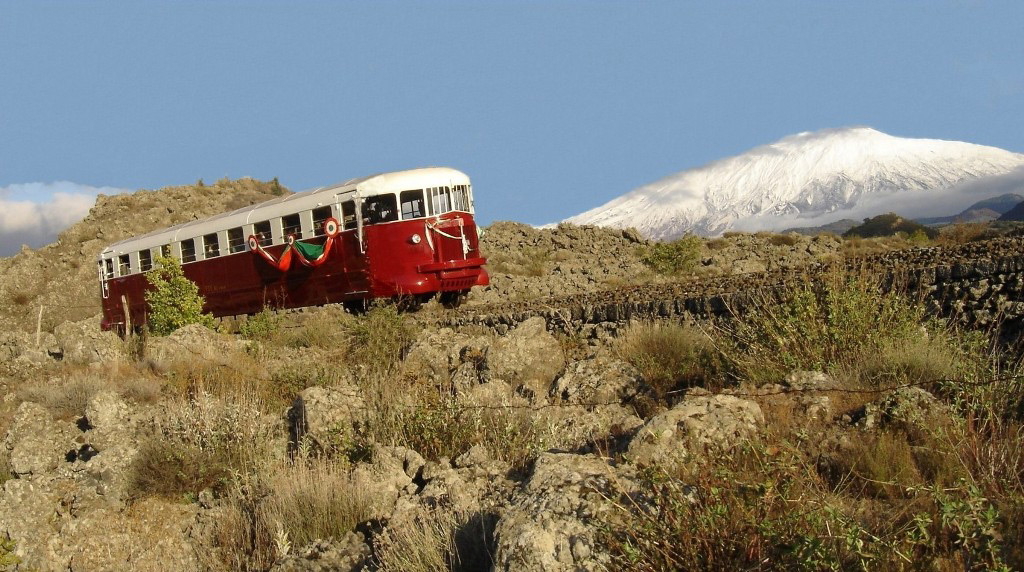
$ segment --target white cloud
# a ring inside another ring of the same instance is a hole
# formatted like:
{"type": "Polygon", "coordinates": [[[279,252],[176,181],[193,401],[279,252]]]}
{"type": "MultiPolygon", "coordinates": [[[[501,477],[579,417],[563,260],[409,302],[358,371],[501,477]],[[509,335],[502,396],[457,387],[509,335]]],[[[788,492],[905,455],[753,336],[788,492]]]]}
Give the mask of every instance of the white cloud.
{"type": "Polygon", "coordinates": [[[53,241],[60,232],[84,218],[93,205],[98,194],[116,194],[129,190],[112,187],[97,187],[64,181],[57,182],[13,184],[0,188],[0,256],[9,256],[17,252],[22,244],[37,248],[53,241]]]}

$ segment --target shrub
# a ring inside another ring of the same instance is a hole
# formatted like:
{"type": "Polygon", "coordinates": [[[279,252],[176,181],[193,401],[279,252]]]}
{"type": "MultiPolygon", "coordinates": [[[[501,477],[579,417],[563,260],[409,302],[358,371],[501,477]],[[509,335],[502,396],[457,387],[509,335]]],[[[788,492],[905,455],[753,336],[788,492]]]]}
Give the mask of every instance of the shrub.
{"type": "Polygon", "coordinates": [[[144,441],[130,468],[128,485],[131,496],[137,498],[145,496],[157,496],[173,500],[193,500],[203,489],[223,489],[231,473],[231,467],[215,451],[202,449],[189,444],[170,442],[160,438],[155,438],[144,441]]]}
{"type": "Polygon", "coordinates": [[[328,307],[318,309],[304,320],[300,326],[289,330],[280,336],[284,345],[296,348],[317,348],[327,350],[345,349],[349,341],[348,327],[352,325],[353,317],[336,307],[328,307]]]}
{"type": "Polygon", "coordinates": [[[844,237],[858,237],[865,238],[891,236],[901,232],[910,235],[921,232],[930,240],[935,238],[939,235],[938,231],[920,224],[915,221],[904,218],[894,213],[889,213],[870,218],[866,218],[863,223],[850,229],[843,234],[844,237]]]}
{"type": "Polygon", "coordinates": [[[260,313],[249,316],[246,319],[239,327],[239,333],[244,339],[264,341],[268,340],[276,334],[279,330],[281,321],[277,313],[265,306],[260,313]]]}
{"type": "Polygon", "coordinates": [[[204,488],[223,489],[231,473],[251,470],[266,453],[271,439],[271,428],[261,421],[262,415],[258,403],[251,395],[240,392],[232,398],[217,398],[198,388],[195,395],[188,400],[172,401],[164,405],[162,413],[157,420],[157,432],[145,441],[129,472],[130,489],[134,497],[157,495],[169,498],[192,497],[204,488]]]}
{"type": "MultiPolygon", "coordinates": [[[[976,487],[962,483],[951,487],[904,486],[894,483],[891,490],[909,498],[899,511],[884,503],[874,506],[851,502],[825,487],[810,463],[795,450],[752,444],[736,455],[697,467],[691,474],[675,474],[656,466],[641,473],[637,491],[622,491],[621,498],[612,498],[613,512],[604,516],[599,540],[609,551],[615,568],[641,571],[762,569],[769,570],[861,570],[908,569],[944,569],[943,564],[962,562],[960,569],[1009,570],[1002,560],[999,530],[1000,512],[976,487]]],[[[906,463],[906,450],[894,444],[903,460],[878,469],[886,476],[906,463]]],[[[849,486],[868,482],[867,478],[851,474],[849,486]]]]}
{"type": "Polygon", "coordinates": [[[408,447],[417,451],[427,459],[436,460],[442,457],[454,458],[464,453],[477,444],[483,445],[495,458],[508,462],[517,470],[523,470],[543,449],[549,435],[529,410],[513,407],[480,407],[462,402],[457,397],[423,390],[414,405],[396,407],[388,417],[380,416],[370,426],[376,441],[408,447]]]}
{"type": "Polygon", "coordinates": [[[792,233],[787,234],[772,234],[767,241],[772,245],[777,246],[793,246],[797,244],[800,239],[799,235],[792,233]]]}
{"type": "Polygon", "coordinates": [[[394,304],[381,304],[373,307],[363,315],[350,322],[346,327],[351,344],[349,351],[354,361],[363,365],[370,371],[376,373],[390,372],[395,369],[415,339],[417,331],[398,310],[394,304]]]}
{"type": "Polygon", "coordinates": [[[479,513],[471,514],[437,507],[428,511],[421,512],[411,523],[386,528],[375,541],[377,565],[382,572],[434,572],[490,570],[493,566],[492,555],[496,548],[492,532],[497,518],[479,513]]]}
{"type": "Polygon", "coordinates": [[[205,301],[199,293],[197,285],[185,277],[178,261],[172,257],[156,257],[155,262],[155,269],[145,275],[151,288],[144,295],[149,308],[147,319],[150,330],[157,335],[167,335],[183,326],[194,323],[201,324],[213,329],[215,325],[212,315],[201,312],[205,301]]]}
{"type": "Polygon", "coordinates": [[[321,459],[306,459],[301,457],[292,463],[275,463],[253,473],[236,476],[227,495],[227,509],[217,525],[216,537],[227,565],[238,570],[265,570],[288,553],[292,547],[302,547],[315,540],[340,540],[359,523],[369,520],[375,514],[378,501],[353,479],[348,464],[321,459]]]}
{"type": "Polygon", "coordinates": [[[819,284],[807,284],[790,293],[764,296],[754,301],[742,317],[728,327],[730,336],[739,347],[728,353],[741,378],[759,382],[775,382],[794,369],[833,371],[854,370],[862,363],[877,356],[881,350],[921,336],[925,313],[923,306],[898,293],[882,294],[870,278],[835,274],[819,284]]]}
{"type": "Polygon", "coordinates": [[[701,239],[694,235],[687,235],[679,239],[671,242],[657,242],[652,244],[642,258],[643,262],[658,273],[669,275],[677,275],[689,272],[695,268],[700,256],[702,244],[701,239]]]}
{"type": "Polygon", "coordinates": [[[723,366],[711,339],[708,335],[687,324],[653,324],[634,324],[617,340],[615,350],[620,357],[638,369],[644,380],[653,389],[656,400],[663,401],[671,391],[694,386],[715,387],[720,385],[723,366]]]}

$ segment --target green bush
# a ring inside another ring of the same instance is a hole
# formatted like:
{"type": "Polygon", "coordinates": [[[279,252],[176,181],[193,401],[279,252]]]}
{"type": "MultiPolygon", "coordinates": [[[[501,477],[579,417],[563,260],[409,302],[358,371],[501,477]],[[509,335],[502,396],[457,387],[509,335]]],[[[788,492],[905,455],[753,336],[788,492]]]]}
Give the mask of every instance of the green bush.
{"type": "Polygon", "coordinates": [[[730,354],[741,378],[758,382],[775,382],[793,370],[818,370],[836,373],[853,369],[858,370],[869,361],[877,371],[877,355],[924,335],[925,311],[923,306],[905,296],[897,294],[880,294],[874,280],[859,277],[835,276],[819,284],[808,284],[791,293],[759,299],[731,326],[730,337],[739,346],[730,354]]]}
{"type": "Polygon", "coordinates": [[[654,393],[653,397],[661,402],[673,391],[694,386],[701,386],[716,389],[722,373],[723,365],[710,337],[688,325],[655,323],[651,324],[637,324],[631,327],[617,341],[615,350],[619,357],[636,367],[654,393]]]}
{"type": "Polygon", "coordinates": [[[281,319],[274,311],[266,307],[259,313],[249,316],[239,327],[239,333],[244,339],[265,341],[270,339],[277,333],[280,328],[281,319]]]}
{"type": "Polygon", "coordinates": [[[215,329],[215,323],[212,315],[203,313],[204,298],[199,294],[197,285],[185,277],[179,262],[174,257],[157,257],[155,261],[155,269],[146,274],[151,289],[146,292],[145,298],[149,308],[147,319],[150,330],[157,335],[167,335],[186,325],[196,323],[215,329]]]}
{"type": "Polygon", "coordinates": [[[652,244],[642,258],[643,262],[658,273],[669,275],[676,275],[693,271],[700,257],[702,242],[699,237],[692,235],[687,235],[679,239],[671,242],[660,242],[652,244]]]}

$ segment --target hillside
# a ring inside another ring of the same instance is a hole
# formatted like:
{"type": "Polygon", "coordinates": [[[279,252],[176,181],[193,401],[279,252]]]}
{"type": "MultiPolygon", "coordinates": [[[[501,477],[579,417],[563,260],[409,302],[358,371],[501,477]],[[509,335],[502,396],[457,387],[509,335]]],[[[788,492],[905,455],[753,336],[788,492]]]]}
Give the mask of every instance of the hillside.
{"type": "Polygon", "coordinates": [[[905,218],[893,213],[889,213],[866,219],[861,224],[851,228],[844,233],[843,237],[852,237],[869,238],[891,236],[901,232],[910,236],[920,232],[930,239],[936,238],[940,233],[936,230],[925,226],[917,222],[905,218]]]}
{"type": "Polygon", "coordinates": [[[1008,193],[976,202],[957,214],[948,216],[917,218],[917,222],[927,225],[935,225],[948,224],[956,222],[967,223],[987,222],[996,220],[1024,200],[1024,195],[1013,193],[1008,193]]]}
{"type": "Polygon", "coordinates": [[[998,221],[1024,221],[1024,200],[1012,208],[1005,212],[999,217],[998,221]]]}
{"type": "Polygon", "coordinates": [[[951,141],[899,138],[863,126],[796,134],[736,156],[675,174],[633,190],[607,203],[566,220],[573,223],[636,229],[651,239],[672,239],[688,232],[711,236],[736,228],[785,228],[815,217],[835,213],[834,218],[840,218],[842,212],[871,202],[886,210],[884,198],[909,191],[926,192],[931,202],[948,200],[944,193],[965,182],[974,182],[976,187],[983,185],[985,178],[1007,174],[1024,165],[1024,155],[986,146],[951,141]]]}
{"type": "MultiPolygon", "coordinates": [[[[431,303],[414,313],[383,304],[355,316],[336,306],[256,315],[214,331],[192,324],[166,336],[119,339],[89,318],[95,278],[84,263],[32,300],[85,312],[44,331],[40,344],[23,331],[0,332],[0,561],[27,570],[140,570],[309,572],[612,570],[760,569],[764,570],[897,569],[909,561],[932,570],[1017,569],[1024,565],[1024,433],[1020,432],[1021,355],[1010,341],[1024,330],[1024,238],[1010,236],[909,249],[907,240],[740,233],[668,244],[648,242],[632,231],[563,224],[549,230],[503,221],[485,228],[482,245],[494,281],[453,312],[431,303]],[[895,269],[922,289],[906,297],[886,272],[895,269]]],[[[263,198],[266,184],[242,179],[210,189],[175,187],[104,199],[62,242],[3,261],[20,281],[36,270],[71,267],[73,249],[98,249],[110,239],[263,198]],[[194,203],[189,214],[169,210],[182,199],[194,203]]],[[[11,322],[23,321],[29,301],[9,307],[11,322]]]]}
{"type": "Polygon", "coordinates": [[[201,218],[273,198],[275,189],[287,190],[268,182],[245,179],[231,181],[225,179],[209,185],[199,186],[192,185],[168,187],[160,190],[143,190],[135,193],[100,197],[85,219],[61,233],[56,242],[36,250],[26,249],[12,257],[0,258],[0,328],[7,330],[34,331],[40,303],[45,306],[43,330],[48,331],[65,320],[75,321],[99,313],[99,304],[96,259],[100,251],[108,244],[133,236],[178,223],[201,218]]]}

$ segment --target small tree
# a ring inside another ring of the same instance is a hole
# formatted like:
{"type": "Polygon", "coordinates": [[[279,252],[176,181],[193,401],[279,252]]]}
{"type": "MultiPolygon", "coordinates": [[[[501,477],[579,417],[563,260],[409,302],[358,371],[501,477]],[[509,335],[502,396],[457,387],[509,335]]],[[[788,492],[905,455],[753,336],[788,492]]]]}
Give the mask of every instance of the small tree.
{"type": "Polygon", "coordinates": [[[147,319],[150,330],[157,335],[167,335],[179,328],[188,324],[197,323],[212,328],[216,327],[212,315],[203,313],[204,298],[199,294],[197,285],[184,276],[180,263],[174,257],[160,257],[155,258],[155,268],[145,276],[152,288],[144,295],[150,310],[147,319]]]}

